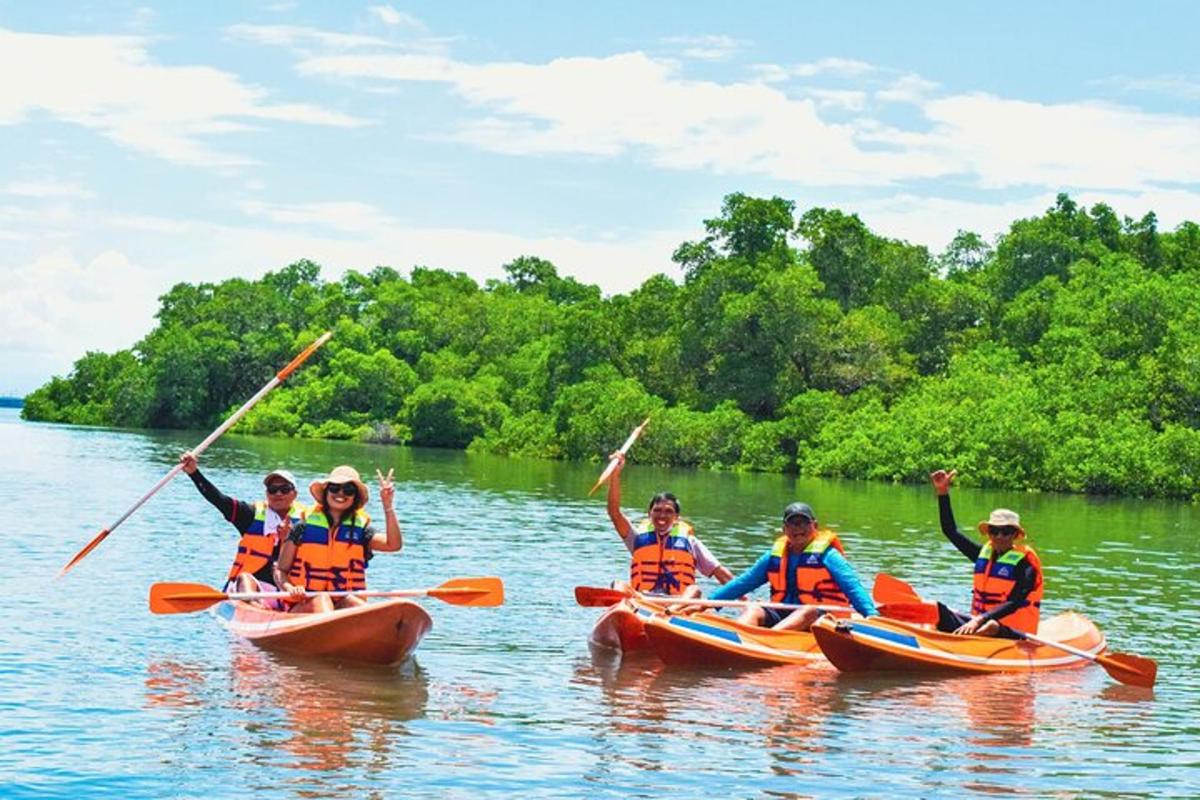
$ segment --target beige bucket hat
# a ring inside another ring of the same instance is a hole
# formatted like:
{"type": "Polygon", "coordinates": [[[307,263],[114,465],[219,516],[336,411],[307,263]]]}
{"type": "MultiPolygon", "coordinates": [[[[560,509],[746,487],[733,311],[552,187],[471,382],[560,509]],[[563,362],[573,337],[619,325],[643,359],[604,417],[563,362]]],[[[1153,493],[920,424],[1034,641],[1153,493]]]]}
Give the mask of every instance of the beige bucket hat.
{"type": "Polygon", "coordinates": [[[313,481],[309,487],[310,493],[318,503],[324,503],[326,487],[330,483],[339,484],[352,483],[358,488],[358,500],[355,508],[364,507],[369,497],[369,491],[367,486],[362,480],[357,470],[348,465],[341,465],[334,468],[327,477],[313,481]]]}

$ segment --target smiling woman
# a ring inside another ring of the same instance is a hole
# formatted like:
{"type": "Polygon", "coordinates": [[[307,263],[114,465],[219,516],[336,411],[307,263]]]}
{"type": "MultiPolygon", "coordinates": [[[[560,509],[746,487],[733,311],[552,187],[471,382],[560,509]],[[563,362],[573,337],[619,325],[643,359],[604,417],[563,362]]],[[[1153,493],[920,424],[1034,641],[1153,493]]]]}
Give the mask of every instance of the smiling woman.
{"type": "Polygon", "coordinates": [[[393,505],[395,490],[390,470],[386,476],[379,474],[380,496],[385,516],[385,531],[377,532],[364,508],[369,498],[369,489],[352,466],[342,465],[333,469],[326,478],[313,481],[308,489],[318,503],[309,510],[305,519],[281,546],[278,570],[283,579],[280,587],[292,594],[295,602],[291,610],[295,612],[323,612],[365,604],[364,598],[352,596],[331,597],[323,592],[366,590],[366,571],[374,552],[398,552],[403,546],[402,533],[393,505]]]}

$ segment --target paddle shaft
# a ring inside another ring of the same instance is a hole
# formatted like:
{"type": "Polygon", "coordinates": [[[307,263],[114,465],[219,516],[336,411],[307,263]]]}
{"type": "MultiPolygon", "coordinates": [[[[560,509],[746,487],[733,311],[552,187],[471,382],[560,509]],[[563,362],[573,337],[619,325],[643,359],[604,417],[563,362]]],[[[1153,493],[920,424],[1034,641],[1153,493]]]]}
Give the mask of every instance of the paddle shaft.
{"type": "MultiPolygon", "coordinates": [[[[392,598],[407,597],[416,597],[430,595],[459,594],[480,594],[482,590],[469,588],[435,588],[433,589],[401,590],[363,590],[357,591],[345,590],[322,592],[309,592],[304,596],[314,596],[321,595],[332,597],[392,598]]],[[[241,592],[239,593],[222,593],[226,599],[239,600],[286,598],[292,596],[286,592],[241,592]]],[[[188,593],[180,593],[173,596],[179,599],[187,599],[188,593]]],[[[210,597],[209,594],[197,592],[196,596],[210,597]]]]}
{"type": "Polygon", "coordinates": [[[738,608],[753,607],[758,607],[782,610],[796,610],[810,608],[828,612],[854,612],[853,608],[848,606],[832,605],[814,605],[734,600],[716,600],[697,598],[661,597],[642,594],[637,594],[632,596],[643,601],[666,605],[688,605],[706,607],[734,607],[738,608]]]}
{"type": "MultiPolygon", "coordinates": [[[[313,353],[332,336],[332,332],[326,332],[306,348],[197,446],[191,452],[198,456],[239,420],[268,393],[281,383],[313,353]]],[[[183,468],[183,464],[176,464],[142,497],[114,522],[99,533],[60,570],[58,577],[62,576],[177,475],[183,468]]]]}
{"type": "MultiPolygon", "coordinates": [[[[648,416],[643,422],[632,431],[618,451],[622,455],[626,454],[629,449],[640,435],[651,419],[648,416]]],[[[610,461],[588,494],[594,493],[611,475],[615,469],[617,464],[617,459],[613,456],[610,461]]]]}

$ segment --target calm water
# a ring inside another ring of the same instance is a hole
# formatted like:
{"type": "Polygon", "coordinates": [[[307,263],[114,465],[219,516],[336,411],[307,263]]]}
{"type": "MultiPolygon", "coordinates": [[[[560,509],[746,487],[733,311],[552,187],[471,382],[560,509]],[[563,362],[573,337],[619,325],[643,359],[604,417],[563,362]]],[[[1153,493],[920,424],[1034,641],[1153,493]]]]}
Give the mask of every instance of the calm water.
{"type": "MultiPolygon", "coordinates": [[[[165,579],[221,584],[237,535],[181,475],[61,581],[53,574],[84,542],[141,496],[202,434],[121,432],[28,424],[0,409],[0,501],[10,512],[10,530],[0,541],[11,589],[0,629],[0,797],[18,797],[463,797],[904,797],[1014,795],[1036,797],[1200,796],[1198,508],[1187,504],[968,491],[955,492],[955,509],[964,528],[998,504],[1020,510],[1047,567],[1047,611],[1083,610],[1107,632],[1113,649],[1156,658],[1161,670],[1153,693],[1114,683],[1100,667],[1042,675],[919,680],[901,676],[841,676],[831,669],[787,668],[747,673],[665,670],[651,658],[616,662],[590,654],[585,640],[598,612],[573,605],[574,585],[604,585],[628,567],[599,499],[585,497],[597,467],[335,443],[301,443],[226,436],[206,454],[201,466],[226,493],[256,499],[267,467],[285,464],[306,481],[342,462],[368,473],[395,466],[405,549],[376,557],[369,572],[372,588],[431,587],[454,575],[499,574],[509,590],[503,609],[469,609],[426,601],[436,623],[411,662],[395,670],[349,668],[267,655],[229,635],[207,614],[152,617],[144,600],[149,584],[165,579]]],[[[935,502],[929,489],[633,467],[625,478],[627,504],[638,504],[662,487],[675,490],[705,541],[736,573],[758,557],[785,502],[804,498],[840,533],[866,580],[882,569],[907,578],[925,594],[961,604],[967,593],[969,566],[938,533],[935,502]]]]}

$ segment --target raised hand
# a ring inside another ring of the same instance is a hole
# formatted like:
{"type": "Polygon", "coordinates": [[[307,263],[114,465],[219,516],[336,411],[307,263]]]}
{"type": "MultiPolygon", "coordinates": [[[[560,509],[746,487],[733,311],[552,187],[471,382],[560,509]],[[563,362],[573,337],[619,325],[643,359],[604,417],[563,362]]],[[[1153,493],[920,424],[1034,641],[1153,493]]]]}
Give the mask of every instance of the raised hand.
{"type": "Polygon", "coordinates": [[[930,474],[930,478],[935,490],[936,494],[941,495],[947,494],[953,481],[957,474],[957,470],[952,470],[948,471],[940,469],[930,474]]]}
{"type": "Polygon", "coordinates": [[[382,474],[381,470],[377,469],[376,473],[380,488],[380,500],[385,510],[390,510],[393,506],[395,491],[393,479],[394,468],[390,468],[386,476],[382,474]]]}

